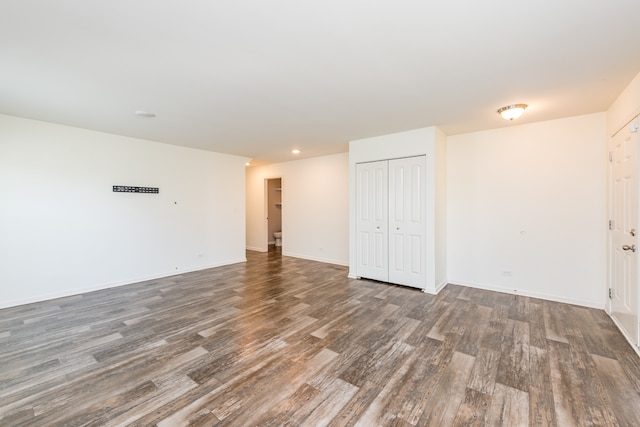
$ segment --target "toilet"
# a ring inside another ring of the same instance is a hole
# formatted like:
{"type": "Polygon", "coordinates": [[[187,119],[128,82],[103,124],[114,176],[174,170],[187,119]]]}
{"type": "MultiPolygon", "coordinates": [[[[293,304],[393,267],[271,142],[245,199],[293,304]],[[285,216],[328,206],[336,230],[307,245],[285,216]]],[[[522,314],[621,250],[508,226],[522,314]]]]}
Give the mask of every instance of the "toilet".
{"type": "Polygon", "coordinates": [[[274,232],[275,244],[276,247],[278,247],[282,246],[282,232],[280,231],[278,232],[274,232]]]}

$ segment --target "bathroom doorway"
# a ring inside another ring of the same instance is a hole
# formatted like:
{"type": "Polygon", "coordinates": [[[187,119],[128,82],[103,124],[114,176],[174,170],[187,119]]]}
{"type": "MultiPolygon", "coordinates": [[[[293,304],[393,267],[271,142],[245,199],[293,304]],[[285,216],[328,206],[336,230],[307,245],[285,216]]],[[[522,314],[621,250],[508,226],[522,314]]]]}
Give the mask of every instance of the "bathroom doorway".
{"type": "Polygon", "coordinates": [[[281,251],[282,247],[282,241],[281,234],[275,234],[282,232],[282,178],[274,178],[270,179],[266,179],[266,188],[267,198],[266,196],[267,204],[266,212],[267,214],[267,233],[268,251],[281,251]]]}

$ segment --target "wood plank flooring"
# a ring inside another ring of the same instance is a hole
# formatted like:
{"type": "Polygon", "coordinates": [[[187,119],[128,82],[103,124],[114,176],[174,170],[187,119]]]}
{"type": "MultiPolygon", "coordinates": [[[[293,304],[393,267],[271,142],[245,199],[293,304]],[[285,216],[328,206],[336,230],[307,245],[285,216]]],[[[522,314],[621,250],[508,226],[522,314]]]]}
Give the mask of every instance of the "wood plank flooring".
{"type": "Polygon", "coordinates": [[[17,307],[0,310],[0,426],[178,426],[182,425],[277,426],[377,426],[640,426],[640,360],[604,311],[451,285],[434,297],[413,289],[362,280],[350,280],[344,267],[264,253],[247,252],[249,262],[17,307]]]}

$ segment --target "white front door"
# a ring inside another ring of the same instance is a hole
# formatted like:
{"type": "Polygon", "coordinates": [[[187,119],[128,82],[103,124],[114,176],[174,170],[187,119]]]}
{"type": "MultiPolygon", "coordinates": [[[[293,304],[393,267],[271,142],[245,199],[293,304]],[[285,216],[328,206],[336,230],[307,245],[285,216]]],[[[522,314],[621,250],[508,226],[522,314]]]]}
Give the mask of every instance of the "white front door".
{"type": "Polygon", "coordinates": [[[637,235],[639,231],[638,214],[637,151],[638,137],[637,128],[638,118],[622,129],[613,137],[611,151],[611,188],[610,195],[611,217],[612,221],[610,238],[611,294],[611,314],[617,321],[629,338],[638,344],[638,242],[637,235]]]}
{"type": "Polygon", "coordinates": [[[356,196],[356,207],[357,259],[356,274],[360,277],[384,281],[388,281],[389,277],[388,270],[388,203],[387,160],[368,163],[361,163],[356,165],[356,181],[357,185],[356,196]]]}
{"type": "Polygon", "coordinates": [[[426,285],[426,254],[426,203],[425,178],[426,160],[425,156],[389,160],[389,282],[416,287],[424,289],[426,285]]]}

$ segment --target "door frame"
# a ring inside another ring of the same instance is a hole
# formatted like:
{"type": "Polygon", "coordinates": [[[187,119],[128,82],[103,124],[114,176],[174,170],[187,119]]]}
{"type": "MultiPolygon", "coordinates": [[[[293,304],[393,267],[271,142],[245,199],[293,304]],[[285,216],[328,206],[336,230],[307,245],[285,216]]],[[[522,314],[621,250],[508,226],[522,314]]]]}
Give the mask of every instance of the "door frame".
{"type": "MultiPolygon", "coordinates": [[[[280,179],[281,196],[282,198],[284,194],[283,188],[284,186],[284,180],[282,176],[277,176],[273,177],[268,177],[264,178],[263,216],[264,220],[263,250],[264,252],[268,251],[270,237],[269,234],[269,187],[268,185],[270,180],[280,179]]],[[[282,210],[282,204],[281,206],[281,229],[284,235],[284,216],[282,210]]],[[[281,197],[281,202],[283,205],[284,199],[283,201],[281,197]]],[[[283,240],[283,247],[284,245],[284,238],[283,240]]]]}

